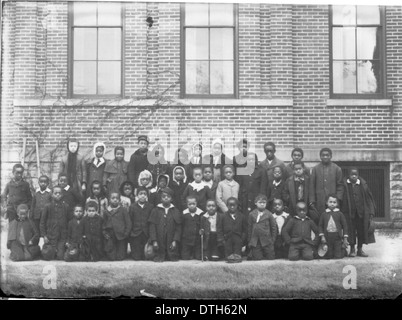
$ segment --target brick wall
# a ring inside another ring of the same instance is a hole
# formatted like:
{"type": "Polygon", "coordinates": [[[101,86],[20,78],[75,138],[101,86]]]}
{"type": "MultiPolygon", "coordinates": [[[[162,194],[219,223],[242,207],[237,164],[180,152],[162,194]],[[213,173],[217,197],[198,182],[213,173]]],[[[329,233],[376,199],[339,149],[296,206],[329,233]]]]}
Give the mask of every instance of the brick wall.
{"type": "MultiPolygon", "coordinates": [[[[39,139],[42,161],[49,161],[49,151],[59,146],[56,158],[64,152],[64,140],[72,135],[82,140],[82,148],[90,150],[95,140],[107,141],[110,147],[121,144],[128,148],[130,154],[135,147],[137,134],[160,128],[169,133],[169,124],[176,121],[179,131],[195,129],[200,135],[203,129],[228,128],[240,131],[254,129],[257,134],[255,140],[258,152],[261,156],[261,145],[270,139],[278,145],[279,153],[297,146],[315,150],[326,144],[339,149],[353,150],[357,148],[372,149],[398,149],[402,142],[402,24],[402,7],[386,7],[387,23],[387,78],[388,94],[393,106],[328,106],[329,90],[329,47],[328,6],[305,5],[239,4],[239,98],[244,99],[289,99],[294,104],[233,106],[229,99],[226,106],[211,105],[200,107],[185,104],[163,107],[138,107],[136,99],[158,96],[171,86],[165,97],[176,101],[164,101],[164,105],[175,104],[180,95],[180,3],[126,3],[124,27],[124,97],[131,100],[128,107],[98,103],[91,106],[80,105],[64,107],[67,102],[68,52],[68,5],[66,1],[49,2],[5,2],[3,14],[2,107],[2,155],[8,162],[2,166],[2,176],[18,158],[21,151],[23,137],[27,137],[27,150],[32,150],[35,138],[39,139]],[[41,97],[57,99],[53,106],[29,105],[13,105],[14,99],[28,99],[41,97]],[[155,24],[149,29],[145,21],[150,15],[155,24]]],[[[392,215],[400,218],[400,198],[396,198],[391,185],[392,215]]],[[[392,164],[397,168],[400,163],[397,154],[392,164]]],[[[186,135],[176,137],[186,143],[186,135]]],[[[32,152],[30,160],[34,163],[36,154],[32,152]]],[[[317,151],[309,160],[316,161],[317,151]]]]}

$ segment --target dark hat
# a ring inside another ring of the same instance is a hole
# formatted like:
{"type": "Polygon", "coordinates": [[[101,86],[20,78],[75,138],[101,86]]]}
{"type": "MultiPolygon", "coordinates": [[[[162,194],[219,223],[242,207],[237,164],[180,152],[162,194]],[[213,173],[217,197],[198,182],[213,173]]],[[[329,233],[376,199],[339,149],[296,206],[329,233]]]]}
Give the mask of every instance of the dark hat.
{"type": "Polygon", "coordinates": [[[167,187],[166,187],[162,189],[162,193],[166,193],[173,197],[174,192],[173,191],[171,188],[167,187]]]}
{"type": "Polygon", "coordinates": [[[328,245],[323,243],[320,243],[320,244],[318,248],[318,256],[322,258],[323,257],[325,256],[328,250],[328,245]]]}
{"type": "Polygon", "coordinates": [[[142,141],[146,141],[149,145],[149,141],[147,136],[145,135],[141,135],[139,136],[138,137],[138,142],[142,141]]]}

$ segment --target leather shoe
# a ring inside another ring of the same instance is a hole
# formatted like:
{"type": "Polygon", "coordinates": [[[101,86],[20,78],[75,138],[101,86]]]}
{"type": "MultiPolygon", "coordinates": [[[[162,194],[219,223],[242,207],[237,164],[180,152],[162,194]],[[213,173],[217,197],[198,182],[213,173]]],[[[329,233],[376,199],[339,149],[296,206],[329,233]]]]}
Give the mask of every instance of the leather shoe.
{"type": "Polygon", "coordinates": [[[349,257],[356,257],[356,251],[354,247],[352,247],[349,254],[349,257]]]}
{"type": "Polygon", "coordinates": [[[357,256],[362,257],[368,257],[368,256],[362,249],[358,249],[357,254],[357,256]]]}

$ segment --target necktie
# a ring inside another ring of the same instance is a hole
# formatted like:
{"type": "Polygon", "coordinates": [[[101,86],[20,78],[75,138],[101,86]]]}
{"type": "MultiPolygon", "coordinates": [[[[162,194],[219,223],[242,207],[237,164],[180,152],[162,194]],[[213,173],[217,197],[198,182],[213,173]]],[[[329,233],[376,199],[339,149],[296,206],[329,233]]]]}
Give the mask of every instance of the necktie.
{"type": "Polygon", "coordinates": [[[302,189],[304,189],[302,184],[300,182],[298,189],[298,200],[302,200],[304,195],[303,192],[304,190],[302,189]]]}
{"type": "Polygon", "coordinates": [[[99,165],[100,161],[99,157],[97,160],[97,167],[99,165]]]}

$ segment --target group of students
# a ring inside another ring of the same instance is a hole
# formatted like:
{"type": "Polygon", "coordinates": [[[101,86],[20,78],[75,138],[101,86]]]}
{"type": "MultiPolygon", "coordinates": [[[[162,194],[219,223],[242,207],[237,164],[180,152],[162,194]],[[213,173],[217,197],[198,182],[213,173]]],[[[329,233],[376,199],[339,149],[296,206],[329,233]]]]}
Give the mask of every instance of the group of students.
{"type": "Polygon", "coordinates": [[[318,257],[318,253],[328,259],[345,257],[345,248],[350,244],[350,256],[368,256],[363,250],[363,244],[369,244],[368,231],[376,209],[372,195],[366,183],[359,175],[357,168],[351,168],[347,177],[343,178],[341,169],[331,161],[332,151],[328,148],[320,149],[321,162],[310,170],[303,162],[303,149],[293,148],[291,162],[287,165],[275,156],[276,148],[273,142],[264,143],[265,159],[259,163],[256,153],[249,152],[250,145],[246,138],[238,142],[239,153],[231,160],[224,154],[222,140],[213,141],[211,155],[202,155],[203,146],[200,142],[193,146],[191,158],[183,147],[178,150],[171,165],[165,160],[163,147],[158,146],[148,151],[149,142],[147,136],[139,136],[138,141],[139,149],[132,155],[129,162],[124,161],[124,147],[115,147],[113,160],[104,160],[106,146],[102,143],[95,144],[93,157],[85,160],[78,154],[79,144],[74,138],[67,142],[68,155],[62,160],[57,185],[50,190],[48,176],[38,178],[39,187],[32,197],[29,183],[23,179],[24,168],[19,163],[13,167],[13,179],[7,184],[1,199],[6,202],[9,225],[7,247],[11,250],[10,257],[13,261],[31,260],[41,257],[46,260],[84,261],[123,260],[130,256],[133,260],[176,261],[180,259],[226,260],[230,262],[240,262],[246,257],[252,260],[283,258],[311,260],[318,257]],[[42,248],[38,247],[40,236],[44,240],[42,248]]]}

